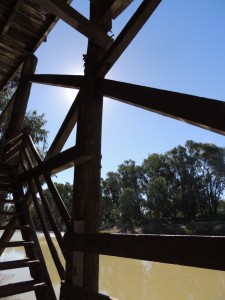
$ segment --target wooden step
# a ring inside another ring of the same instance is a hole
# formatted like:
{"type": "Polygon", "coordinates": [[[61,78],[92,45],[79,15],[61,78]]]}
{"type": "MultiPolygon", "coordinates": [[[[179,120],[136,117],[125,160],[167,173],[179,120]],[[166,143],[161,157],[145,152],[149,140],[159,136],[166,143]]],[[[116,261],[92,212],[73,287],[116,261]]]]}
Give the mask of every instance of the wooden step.
{"type": "Polygon", "coordinates": [[[0,211],[0,217],[2,215],[9,216],[13,216],[24,215],[24,213],[23,212],[11,211],[0,211]]]}
{"type": "Polygon", "coordinates": [[[27,281],[10,284],[1,286],[0,288],[1,290],[1,297],[6,297],[24,293],[32,291],[46,287],[46,286],[45,282],[37,283],[33,280],[29,280],[31,281],[27,281]]]}
{"type": "Polygon", "coordinates": [[[19,226],[21,225],[9,227],[10,226],[6,225],[4,226],[0,226],[0,230],[10,230],[8,229],[13,230],[22,230],[20,231],[25,230],[29,230],[30,228],[30,226],[28,225],[23,225],[19,226]]]}
{"type": "Polygon", "coordinates": [[[34,244],[34,242],[32,241],[13,241],[11,242],[4,242],[0,243],[0,248],[7,248],[14,247],[29,246],[33,246],[34,244]]]}
{"type": "Polygon", "coordinates": [[[11,269],[22,268],[28,267],[32,265],[40,263],[40,261],[38,260],[34,260],[25,259],[21,260],[16,260],[12,261],[0,262],[0,271],[5,270],[11,269]]]}
{"type": "Polygon", "coordinates": [[[14,200],[0,199],[0,203],[11,204],[15,204],[14,200]]]}

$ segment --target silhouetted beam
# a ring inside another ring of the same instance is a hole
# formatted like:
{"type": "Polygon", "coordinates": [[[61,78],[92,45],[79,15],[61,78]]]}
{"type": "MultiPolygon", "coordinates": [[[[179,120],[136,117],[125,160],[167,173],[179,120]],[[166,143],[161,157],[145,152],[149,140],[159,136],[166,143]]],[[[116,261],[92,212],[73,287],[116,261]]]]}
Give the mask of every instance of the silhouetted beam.
{"type": "Polygon", "coordinates": [[[72,105],[63,122],[59,130],[56,135],[54,140],[49,148],[49,149],[46,155],[45,160],[56,154],[58,154],[62,149],[65,143],[72,131],[77,121],[78,115],[78,107],[79,99],[83,97],[81,97],[81,92],[79,91],[72,105]]]}
{"type": "Polygon", "coordinates": [[[224,257],[225,243],[225,237],[217,237],[174,235],[135,235],[113,234],[88,234],[66,233],[64,237],[64,246],[66,250],[78,251],[92,253],[98,253],[104,255],[114,256],[137,259],[165,263],[195,267],[219,270],[225,271],[224,257]]]}
{"type": "Polygon", "coordinates": [[[19,175],[19,179],[21,182],[25,182],[32,178],[42,176],[44,173],[49,174],[55,174],[73,166],[77,165],[83,162],[87,161],[91,159],[91,155],[84,154],[84,150],[80,149],[75,146],[74,146],[50,158],[44,162],[41,163],[37,166],[30,170],[26,171],[19,175]]]}
{"type": "Polygon", "coordinates": [[[16,0],[14,6],[13,5],[9,12],[7,17],[7,21],[5,21],[3,26],[0,30],[0,36],[1,38],[5,36],[12,23],[15,16],[23,2],[23,0],[16,0]]]}
{"type": "Polygon", "coordinates": [[[225,102],[190,95],[174,92],[152,88],[126,83],[103,79],[98,79],[96,85],[97,91],[101,94],[128,104],[132,105],[169,117],[192,124],[199,127],[213,131],[220,134],[225,135],[225,102]]]}
{"type": "Polygon", "coordinates": [[[35,83],[49,85],[62,87],[69,88],[74,88],[79,89],[83,82],[84,77],[80,75],[69,75],[41,74],[37,74],[29,76],[28,81],[35,83]]]}
{"type": "Polygon", "coordinates": [[[62,0],[33,0],[36,2],[51,13],[58,17],[68,24],[87,37],[93,42],[99,46],[104,49],[108,48],[112,42],[112,38],[111,38],[105,34],[102,30],[92,23],[83,16],[64,1],[62,0]]]}
{"type": "Polygon", "coordinates": [[[100,62],[98,68],[96,69],[96,73],[97,77],[104,77],[131,42],[152,14],[160,3],[162,0],[144,0],[135,13],[131,18],[104,56],[100,62]]]}
{"type": "Polygon", "coordinates": [[[118,17],[133,1],[134,0],[114,0],[114,1],[107,11],[104,14],[102,18],[103,19],[107,19],[111,18],[114,19],[118,17]]]}

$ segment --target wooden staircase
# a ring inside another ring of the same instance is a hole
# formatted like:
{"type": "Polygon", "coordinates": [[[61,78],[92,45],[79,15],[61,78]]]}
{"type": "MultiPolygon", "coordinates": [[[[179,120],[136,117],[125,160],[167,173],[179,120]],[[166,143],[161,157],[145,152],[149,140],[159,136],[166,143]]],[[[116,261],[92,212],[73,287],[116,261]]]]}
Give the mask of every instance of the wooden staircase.
{"type": "Polygon", "coordinates": [[[29,268],[31,280],[12,283],[4,285],[0,285],[0,298],[6,297],[27,292],[34,291],[37,300],[57,299],[56,298],[50,278],[40,246],[29,211],[27,204],[24,197],[23,190],[17,179],[17,174],[15,166],[4,165],[0,165],[0,221],[5,220],[4,225],[0,226],[0,230],[4,230],[0,240],[0,249],[2,254],[4,249],[11,247],[24,247],[24,255],[26,258],[20,260],[4,261],[0,262],[0,270],[1,272],[5,270],[23,268],[29,268]],[[20,240],[13,241],[5,239],[7,232],[16,230],[20,231],[22,239],[20,240]],[[10,221],[13,217],[18,219],[17,225],[10,227],[10,221]]]}

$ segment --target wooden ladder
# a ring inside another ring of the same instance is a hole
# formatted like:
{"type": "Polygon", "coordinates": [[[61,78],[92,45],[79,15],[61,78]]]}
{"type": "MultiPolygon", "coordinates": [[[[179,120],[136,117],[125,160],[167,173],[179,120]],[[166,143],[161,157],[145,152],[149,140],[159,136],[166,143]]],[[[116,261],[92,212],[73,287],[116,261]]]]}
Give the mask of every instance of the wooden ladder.
{"type": "Polygon", "coordinates": [[[29,268],[31,279],[27,281],[21,281],[0,286],[0,298],[28,292],[34,291],[37,300],[56,300],[56,298],[48,271],[34,227],[32,220],[30,216],[28,207],[24,197],[23,190],[17,179],[16,167],[12,166],[0,165],[0,220],[6,216],[7,216],[7,221],[4,226],[0,226],[0,230],[3,230],[3,234],[0,240],[0,248],[6,249],[10,247],[24,247],[26,258],[24,259],[0,262],[0,271],[21,268],[29,268]],[[6,241],[3,237],[5,232],[11,230],[19,230],[21,233],[22,240],[14,241],[6,241]],[[17,226],[10,227],[10,218],[18,218],[17,226]]]}

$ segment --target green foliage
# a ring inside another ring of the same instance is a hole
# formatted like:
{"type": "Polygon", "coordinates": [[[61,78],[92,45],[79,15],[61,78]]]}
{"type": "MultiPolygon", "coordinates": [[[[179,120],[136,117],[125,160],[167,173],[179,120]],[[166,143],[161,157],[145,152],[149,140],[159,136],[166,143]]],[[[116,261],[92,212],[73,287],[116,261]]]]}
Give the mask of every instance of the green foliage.
{"type": "Polygon", "coordinates": [[[169,218],[173,220],[179,217],[190,219],[200,216],[204,217],[217,215],[217,213],[222,214],[224,210],[224,204],[220,201],[223,197],[225,189],[225,166],[224,155],[225,149],[212,144],[204,143],[197,143],[193,141],[187,141],[185,146],[178,146],[163,154],[151,154],[143,162],[141,166],[137,166],[133,160],[127,160],[119,166],[117,172],[109,172],[104,180],[102,179],[102,185],[101,213],[103,224],[117,223],[122,222],[124,225],[132,227],[136,222],[152,219],[169,218]]]}

